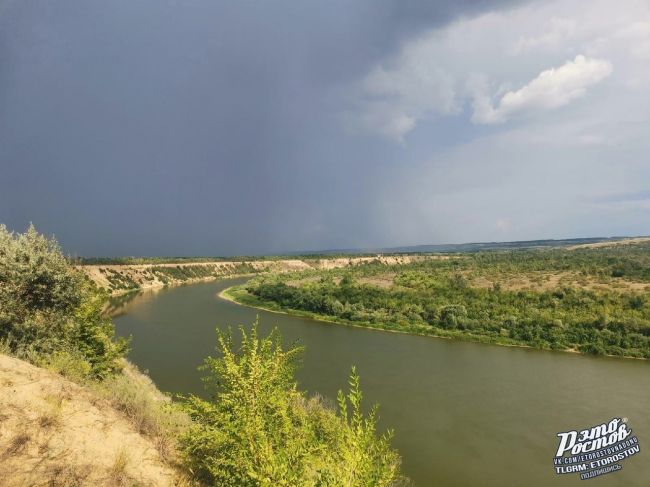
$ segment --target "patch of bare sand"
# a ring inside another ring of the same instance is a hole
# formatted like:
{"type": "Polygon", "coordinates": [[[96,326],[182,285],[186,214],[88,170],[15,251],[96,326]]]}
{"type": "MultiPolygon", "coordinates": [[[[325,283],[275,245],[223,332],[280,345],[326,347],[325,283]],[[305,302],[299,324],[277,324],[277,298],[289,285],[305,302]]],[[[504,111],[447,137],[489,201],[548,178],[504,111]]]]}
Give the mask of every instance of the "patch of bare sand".
{"type": "Polygon", "coordinates": [[[286,285],[293,287],[301,287],[307,285],[311,283],[319,282],[322,278],[319,276],[311,276],[307,277],[303,277],[305,278],[287,280],[286,285]]]}
{"type": "Polygon", "coordinates": [[[585,248],[595,248],[608,247],[622,245],[627,245],[643,243],[650,242],[650,237],[636,237],[632,238],[628,238],[620,240],[612,241],[598,242],[594,243],[582,244],[566,247],[570,250],[585,248]]]}
{"type": "Polygon", "coordinates": [[[503,274],[492,276],[471,276],[471,272],[464,273],[471,287],[484,288],[491,288],[497,284],[504,290],[513,291],[527,290],[536,291],[547,291],[566,287],[590,290],[604,290],[624,292],[641,292],[650,291],[650,283],[619,278],[600,278],[582,275],[576,272],[549,272],[539,271],[517,274],[503,274]]]}
{"type": "Polygon", "coordinates": [[[394,279],[397,274],[395,273],[384,273],[382,274],[377,274],[377,275],[360,278],[358,281],[359,283],[374,286],[385,289],[390,289],[394,284],[394,279]]]}
{"type": "Polygon", "coordinates": [[[175,471],[164,464],[153,442],[139,434],[129,422],[106,401],[99,399],[87,390],[54,373],[5,355],[0,355],[0,484],[6,487],[31,486],[116,486],[120,485],[171,486],[182,484],[175,471]]]}

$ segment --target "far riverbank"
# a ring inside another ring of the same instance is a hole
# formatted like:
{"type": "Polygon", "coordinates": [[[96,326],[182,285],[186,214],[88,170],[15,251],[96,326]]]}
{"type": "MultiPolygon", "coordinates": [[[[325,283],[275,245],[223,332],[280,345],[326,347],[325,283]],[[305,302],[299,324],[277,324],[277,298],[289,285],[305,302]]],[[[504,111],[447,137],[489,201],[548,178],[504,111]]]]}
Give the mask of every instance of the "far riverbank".
{"type": "MultiPolygon", "coordinates": [[[[428,326],[409,325],[396,330],[394,325],[390,324],[350,321],[339,319],[333,319],[329,316],[302,310],[280,308],[275,302],[262,300],[247,291],[245,283],[226,288],[217,294],[219,298],[241,305],[274,313],[311,319],[323,322],[350,327],[376,330],[400,334],[423,336],[434,338],[463,341],[468,342],[544,351],[563,352],[581,355],[589,355],[575,349],[555,350],[529,346],[504,337],[487,337],[483,335],[475,335],[464,331],[433,329],[428,326]]],[[[647,359],[638,357],[615,355],[600,355],[603,357],[621,359],[631,359],[647,361],[647,359]]]]}

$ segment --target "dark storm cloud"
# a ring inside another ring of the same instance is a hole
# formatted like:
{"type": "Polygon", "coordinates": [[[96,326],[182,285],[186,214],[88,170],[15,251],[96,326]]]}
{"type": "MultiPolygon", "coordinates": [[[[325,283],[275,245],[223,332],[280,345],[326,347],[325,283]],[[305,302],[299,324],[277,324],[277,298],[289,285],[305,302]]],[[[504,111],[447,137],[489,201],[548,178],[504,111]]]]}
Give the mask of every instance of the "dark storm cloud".
{"type": "Polygon", "coordinates": [[[369,137],[347,137],[339,119],[347,104],[346,89],[375,63],[397,50],[402,42],[423,31],[503,2],[418,1],[244,2],[134,0],[124,1],[26,1],[0,3],[0,221],[19,231],[32,221],[46,233],[55,233],[68,251],[88,255],[223,255],[382,244],[382,223],[373,209],[379,189],[384,191],[402,151],[391,142],[369,137]]]}

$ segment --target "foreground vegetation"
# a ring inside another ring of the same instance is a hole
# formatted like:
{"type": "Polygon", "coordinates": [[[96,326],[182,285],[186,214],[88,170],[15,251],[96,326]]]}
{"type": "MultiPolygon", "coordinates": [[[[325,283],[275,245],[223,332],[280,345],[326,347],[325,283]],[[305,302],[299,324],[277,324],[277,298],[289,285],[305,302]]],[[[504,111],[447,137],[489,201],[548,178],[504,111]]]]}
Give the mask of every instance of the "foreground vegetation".
{"type": "Polygon", "coordinates": [[[107,296],[72,268],[62,254],[56,242],[41,235],[31,226],[25,234],[15,234],[8,232],[4,226],[0,226],[0,341],[4,349],[13,355],[40,365],[64,366],[76,370],[76,374],[99,379],[105,378],[121,368],[120,360],[126,353],[128,344],[126,340],[115,339],[113,326],[110,320],[102,316],[102,310],[107,296]]]}
{"type": "Polygon", "coordinates": [[[390,433],[376,437],[376,407],[365,418],[362,413],[359,379],[353,368],[350,380],[350,393],[346,396],[339,391],[337,412],[325,406],[319,398],[308,398],[298,390],[294,374],[302,351],[298,348],[283,350],[277,330],[266,338],[259,338],[255,326],[249,334],[241,328],[241,347],[237,351],[229,334],[219,334],[220,358],[207,358],[204,368],[208,373],[206,383],[214,390],[213,401],[207,401],[195,396],[190,397],[185,407],[195,424],[180,440],[192,470],[201,479],[212,485],[240,487],[255,486],[304,486],[391,486],[400,481],[398,454],[390,448],[390,433]]]}
{"type": "Polygon", "coordinates": [[[370,264],[342,270],[324,271],[278,276],[260,276],[242,287],[228,291],[231,297],[243,303],[351,324],[421,334],[461,338],[466,340],[642,358],[650,358],[650,244],[642,243],[598,248],[482,252],[393,266],[370,264]]]}
{"type": "MultiPolygon", "coordinates": [[[[277,332],[266,338],[258,338],[255,325],[249,335],[242,329],[242,344],[237,348],[229,335],[219,334],[219,357],[206,359],[207,384],[211,393],[210,401],[193,396],[174,403],[124,359],[129,342],[115,337],[113,323],[101,313],[108,295],[67,262],[56,241],[40,235],[32,226],[25,234],[13,234],[0,224],[0,351],[62,374],[80,384],[77,410],[88,411],[104,400],[131,422],[132,427],[154,444],[159,458],[178,471],[172,485],[197,483],[219,486],[319,486],[346,487],[393,486],[404,481],[399,472],[400,457],[390,446],[391,434],[376,434],[376,408],[366,416],[362,415],[359,379],[353,368],[348,395],[338,394],[338,409],[328,407],[318,398],[309,398],[297,389],[294,373],[302,351],[295,347],[284,351],[277,332]]],[[[53,404],[37,423],[25,426],[27,416],[13,422],[23,424],[5,451],[0,452],[0,472],[16,470],[13,465],[25,463],[18,457],[36,436],[71,438],[68,429],[76,427],[69,418],[61,419],[62,402],[75,403],[71,392],[55,397],[49,378],[41,374],[43,397],[21,398],[29,404],[53,404]],[[33,429],[48,429],[46,436],[33,429]]],[[[67,471],[64,464],[49,465],[39,482],[68,485],[82,484],[89,478],[97,486],[97,476],[85,469],[94,462],[91,457],[83,470],[67,471]]],[[[101,485],[135,485],[134,462],[120,449],[101,485]]],[[[26,459],[42,467],[57,459],[47,442],[38,445],[38,457],[26,459]]],[[[83,445],[87,438],[77,438],[74,445],[62,445],[73,450],[77,443],[83,445]]],[[[5,378],[3,385],[12,384],[12,378],[5,378]]]]}

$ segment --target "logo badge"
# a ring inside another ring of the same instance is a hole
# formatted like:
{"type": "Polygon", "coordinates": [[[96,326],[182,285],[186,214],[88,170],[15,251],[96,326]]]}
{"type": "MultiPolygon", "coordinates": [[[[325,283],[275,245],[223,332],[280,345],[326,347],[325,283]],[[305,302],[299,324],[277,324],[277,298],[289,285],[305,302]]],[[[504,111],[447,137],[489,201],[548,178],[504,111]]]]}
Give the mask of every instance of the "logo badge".
{"type": "Polygon", "coordinates": [[[626,418],[613,418],[608,422],[578,431],[574,430],[556,434],[559,439],[557,450],[553,461],[556,474],[578,474],[583,481],[623,469],[619,462],[639,453],[640,449],[638,439],[633,435],[626,418]]]}

